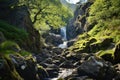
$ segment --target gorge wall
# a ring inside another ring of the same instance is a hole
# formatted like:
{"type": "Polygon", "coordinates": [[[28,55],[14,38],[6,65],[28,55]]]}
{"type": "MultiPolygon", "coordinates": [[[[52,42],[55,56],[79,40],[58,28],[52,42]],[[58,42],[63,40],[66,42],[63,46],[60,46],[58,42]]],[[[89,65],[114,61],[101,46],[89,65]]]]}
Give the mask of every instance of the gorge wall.
{"type": "Polygon", "coordinates": [[[78,4],[78,5],[74,13],[74,17],[71,19],[67,25],[67,31],[66,29],[67,35],[67,39],[69,40],[74,38],[78,35],[82,33],[91,29],[92,27],[92,26],[88,24],[86,20],[89,15],[88,13],[89,9],[89,8],[92,4],[94,2],[89,1],[86,3],[82,4],[78,4]]]}

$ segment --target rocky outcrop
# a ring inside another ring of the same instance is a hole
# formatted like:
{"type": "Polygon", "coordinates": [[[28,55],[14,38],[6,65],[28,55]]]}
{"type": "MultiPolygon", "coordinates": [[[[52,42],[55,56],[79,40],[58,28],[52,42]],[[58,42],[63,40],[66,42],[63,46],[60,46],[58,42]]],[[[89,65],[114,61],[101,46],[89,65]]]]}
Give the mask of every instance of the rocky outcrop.
{"type": "Polygon", "coordinates": [[[52,33],[49,33],[45,38],[45,42],[50,45],[58,46],[58,45],[63,43],[62,37],[60,35],[52,33]]]}
{"type": "MultiPolygon", "coordinates": [[[[33,24],[32,24],[31,18],[30,18],[30,15],[28,10],[26,6],[13,7],[15,8],[5,7],[3,6],[3,7],[0,6],[0,11],[3,13],[0,13],[1,16],[0,16],[1,20],[7,21],[8,23],[17,27],[21,29],[24,29],[28,33],[28,38],[21,43],[18,44],[21,46],[21,48],[24,48],[25,50],[36,53],[40,52],[40,49],[41,49],[41,44],[40,44],[40,35],[39,35],[39,32],[37,30],[35,30],[33,24]],[[1,11],[2,9],[3,11],[1,11]],[[4,10],[3,9],[4,8],[4,10]],[[4,14],[3,14],[4,13],[4,14]],[[12,20],[11,20],[12,19],[12,20]]],[[[13,1],[13,0],[12,0],[13,1]]],[[[5,3],[5,2],[4,3],[5,3]]],[[[6,3],[7,4],[7,3],[6,3]]]]}
{"type": "Polygon", "coordinates": [[[71,19],[67,25],[67,39],[69,40],[74,38],[78,35],[84,32],[85,31],[86,31],[85,27],[87,24],[86,18],[88,17],[88,10],[92,3],[93,2],[88,1],[87,3],[80,5],[79,5],[74,13],[74,18],[71,19]]]}

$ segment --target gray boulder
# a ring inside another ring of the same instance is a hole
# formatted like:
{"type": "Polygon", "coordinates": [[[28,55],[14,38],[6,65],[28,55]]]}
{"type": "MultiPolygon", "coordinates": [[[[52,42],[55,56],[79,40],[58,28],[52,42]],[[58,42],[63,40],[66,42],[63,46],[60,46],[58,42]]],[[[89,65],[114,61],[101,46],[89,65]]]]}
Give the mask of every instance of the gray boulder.
{"type": "Polygon", "coordinates": [[[108,63],[103,60],[93,56],[91,56],[90,59],[84,62],[79,66],[81,67],[78,67],[78,72],[79,76],[88,76],[98,80],[112,80],[114,78],[115,74],[115,70],[110,63],[108,63]]]}

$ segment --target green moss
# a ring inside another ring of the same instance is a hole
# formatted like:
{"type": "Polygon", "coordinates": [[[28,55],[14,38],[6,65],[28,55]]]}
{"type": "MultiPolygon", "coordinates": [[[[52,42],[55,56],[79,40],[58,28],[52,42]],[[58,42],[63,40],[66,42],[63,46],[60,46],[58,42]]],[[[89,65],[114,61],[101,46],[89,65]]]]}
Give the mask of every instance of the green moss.
{"type": "Polygon", "coordinates": [[[23,56],[27,56],[31,54],[30,52],[23,50],[22,50],[18,53],[23,56]]]}
{"type": "Polygon", "coordinates": [[[16,70],[14,65],[12,63],[11,59],[3,55],[2,54],[2,58],[4,62],[4,67],[2,68],[5,68],[6,73],[3,73],[4,76],[0,76],[2,77],[2,80],[10,80],[8,79],[13,80],[23,80],[16,70]]]}
{"type": "Polygon", "coordinates": [[[16,41],[17,42],[21,42],[25,40],[26,38],[27,40],[28,34],[25,30],[21,29],[20,29],[5,22],[0,20],[0,30],[8,40],[16,41]]]}
{"type": "Polygon", "coordinates": [[[111,54],[112,56],[113,58],[114,56],[113,52],[114,54],[114,49],[107,49],[109,50],[104,50],[98,51],[100,52],[96,55],[100,57],[107,54],[111,54]]]}
{"type": "Polygon", "coordinates": [[[0,49],[3,50],[11,50],[15,49],[20,50],[20,48],[18,44],[12,41],[4,41],[4,42],[0,44],[0,49]]]}

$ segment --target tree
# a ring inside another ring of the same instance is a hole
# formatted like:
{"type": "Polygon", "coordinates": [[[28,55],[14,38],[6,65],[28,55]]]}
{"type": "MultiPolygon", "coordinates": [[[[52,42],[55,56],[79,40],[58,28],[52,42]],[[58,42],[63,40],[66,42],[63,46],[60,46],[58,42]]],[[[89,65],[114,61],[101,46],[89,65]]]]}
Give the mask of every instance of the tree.
{"type": "Polygon", "coordinates": [[[48,26],[48,25],[53,27],[56,28],[61,27],[59,26],[65,25],[67,21],[71,16],[71,14],[69,10],[61,4],[59,0],[19,0],[19,5],[26,5],[29,9],[31,16],[33,24],[35,25],[37,29],[40,29],[41,27],[48,26]]]}

